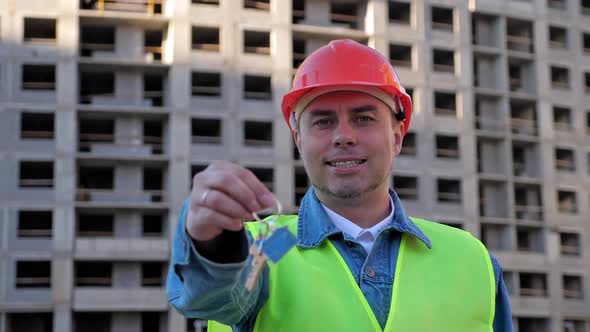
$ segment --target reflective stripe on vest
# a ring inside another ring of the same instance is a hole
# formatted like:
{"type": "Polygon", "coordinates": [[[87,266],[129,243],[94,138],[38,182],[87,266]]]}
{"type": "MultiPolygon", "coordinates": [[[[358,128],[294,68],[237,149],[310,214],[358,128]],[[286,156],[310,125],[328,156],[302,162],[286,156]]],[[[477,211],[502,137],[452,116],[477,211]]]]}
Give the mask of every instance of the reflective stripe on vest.
{"type": "MultiPolygon", "coordinates": [[[[388,320],[383,330],[341,255],[328,239],[319,246],[311,249],[295,247],[277,264],[269,263],[269,298],[257,316],[254,331],[393,331],[416,332],[430,331],[479,332],[492,332],[495,306],[495,279],[490,257],[484,245],[469,233],[443,225],[412,217],[412,221],[432,240],[432,248],[428,249],[424,243],[410,234],[403,234],[397,261],[388,320]]],[[[286,224],[295,235],[297,230],[297,216],[285,216],[280,218],[280,224],[286,224]]],[[[232,331],[229,327],[209,321],[209,332],[232,331]]],[[[247,229],[256,237],[256,223],[247,223],[247,229]]],[[[379,271],[375,271],[376,280],[381,277],[379,271]]]]}

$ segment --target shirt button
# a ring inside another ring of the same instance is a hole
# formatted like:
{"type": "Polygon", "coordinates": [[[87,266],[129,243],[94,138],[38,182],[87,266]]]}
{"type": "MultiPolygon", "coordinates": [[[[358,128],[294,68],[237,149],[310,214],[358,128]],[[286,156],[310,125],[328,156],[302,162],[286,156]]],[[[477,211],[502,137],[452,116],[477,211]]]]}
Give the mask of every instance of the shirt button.
{"type": "Polygon", "coordinates": [[[365,270],[366,273],[368,277],[373,278],[376,274],[372,267],[367,267],[365,270]]]}

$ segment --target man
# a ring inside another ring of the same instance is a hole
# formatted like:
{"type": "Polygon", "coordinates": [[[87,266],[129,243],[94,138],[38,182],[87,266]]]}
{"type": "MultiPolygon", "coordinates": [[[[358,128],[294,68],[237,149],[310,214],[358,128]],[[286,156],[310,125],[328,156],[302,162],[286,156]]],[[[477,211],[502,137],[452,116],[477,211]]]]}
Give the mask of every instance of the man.
{"type": "Polygon", "coordinates": [[[466,232],[439,224],[407,216],[397,195],[388,186],[394,159],[400,153],[403,137],[409,128],[412,109],[411,102],[388,60],[373,49],[349,40],[337,40],[315,51],[300,67],[295,77],[292,91],[284,97],[282,107],[312,185],[302,201],[299,216],[281,216],[278,222],[297,236],[297,244],[277,264],[268,264],[252,293],[244,288],[248,243],[257,232],[258,223],[243,224],[241,220],[252,220],[251,213],[273,205],[273,196],[253,174],[240,166],[226,162],[214,163],[194,178],[192,192],[180,215],[168,279],[168,301],[185,316],[210,320],[210,331],[230,330],[218,323],[229,325],[236,331],[512,331],[510,309],[500,266],[479,241],[466,232]]]}

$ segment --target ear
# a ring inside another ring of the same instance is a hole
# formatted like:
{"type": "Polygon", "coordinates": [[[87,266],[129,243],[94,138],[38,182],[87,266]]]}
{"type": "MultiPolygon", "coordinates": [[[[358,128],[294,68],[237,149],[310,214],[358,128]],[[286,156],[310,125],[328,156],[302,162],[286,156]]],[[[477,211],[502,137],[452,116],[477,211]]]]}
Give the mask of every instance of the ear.
{"type": "Polygon", "coordinates": [[[298,151],[299,149],[299,153],[301,156],[301,140],[299,130],[294,130],[296,131],[292,131],[293,137],[294,142],[297,147],[298,151]]]}
{"type": "Polygon", "coordinates": [[[405,127],[405,126],[404,122],[400,121],[398,121],[394,126],[392,132],[393,137],[394,141],[394,152],[395,156],[399,155],[401,152],[403,140],[403,135],[405,127]]]}

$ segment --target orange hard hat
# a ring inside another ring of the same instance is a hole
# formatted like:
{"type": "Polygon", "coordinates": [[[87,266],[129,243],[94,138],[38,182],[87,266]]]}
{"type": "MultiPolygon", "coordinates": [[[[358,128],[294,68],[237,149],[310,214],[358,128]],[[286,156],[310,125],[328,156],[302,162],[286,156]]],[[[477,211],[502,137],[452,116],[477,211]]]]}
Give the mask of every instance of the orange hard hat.
{"type": "Polygon", "coordinates": [[[405,129],[403,135],[408,131],[412,112],[412,102],[410,97],[406,92],[388,59],[374,49],[351,40],[335,40],[311,53],[300,66],[297,71],[293,81],[292,90],[283,97],[282,104],[282,111],[289,128],[293,131],[295,107],[305,94],[316,89],[326,89],[330,91],[341,90],[355,90],[354,87],[358,87],[360,91],[377,88],[392,98],[395,104],[395,116],[398,121],[403,121],[405,129]]]}

